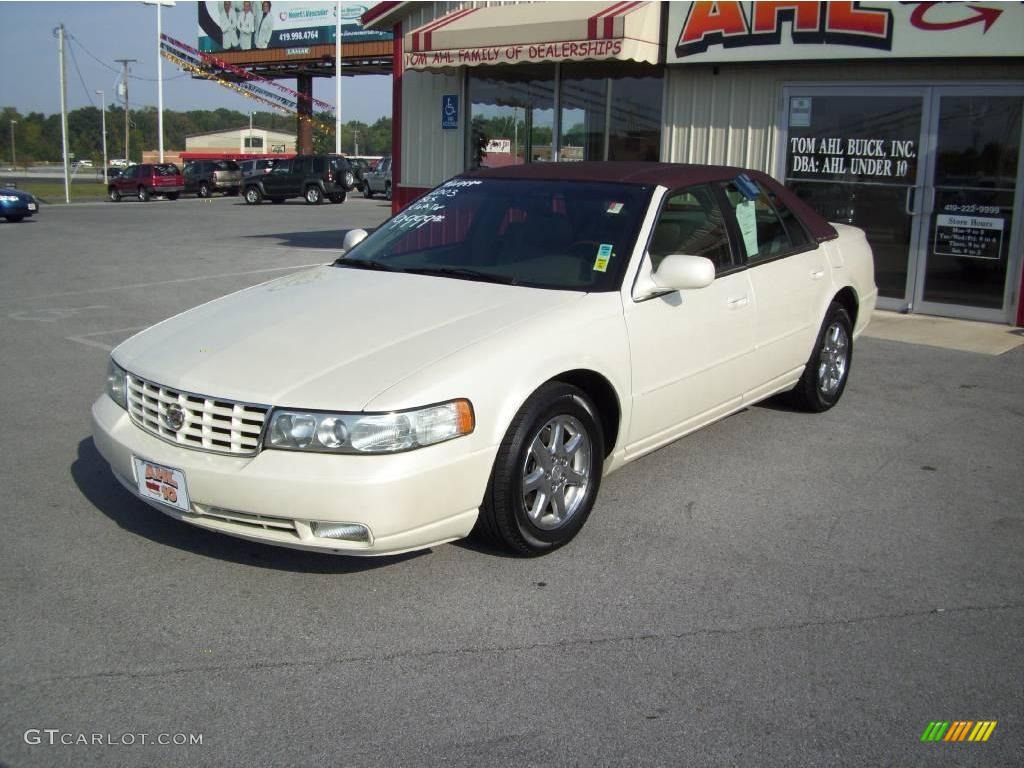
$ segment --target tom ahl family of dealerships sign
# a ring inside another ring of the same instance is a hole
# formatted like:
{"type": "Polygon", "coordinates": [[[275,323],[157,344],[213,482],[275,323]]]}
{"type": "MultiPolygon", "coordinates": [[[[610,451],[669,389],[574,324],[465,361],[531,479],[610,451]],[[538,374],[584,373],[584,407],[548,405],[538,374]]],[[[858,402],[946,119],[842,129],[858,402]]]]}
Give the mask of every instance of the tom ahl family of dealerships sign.
{"type": "Polygon", "coordinates": [[[779,2],[760,0],[756,2],[669,2],[666,59],[668,63],[704,63],[830,59],[910,58],[1024,56],[1024,4],[993,2],[779,2]]]}

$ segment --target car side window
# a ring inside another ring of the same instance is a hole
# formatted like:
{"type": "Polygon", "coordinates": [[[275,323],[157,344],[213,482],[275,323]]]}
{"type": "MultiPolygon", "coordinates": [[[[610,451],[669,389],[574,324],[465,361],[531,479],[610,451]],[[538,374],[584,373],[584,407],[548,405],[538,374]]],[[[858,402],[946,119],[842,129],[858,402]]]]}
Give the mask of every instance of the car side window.
{"type": "Polygon", "coordinates": [[[723,185],[726,196],[733,207],[747,259],[751,261],[758,261],[787,255],[804,249],[810,240],[804,228],[792,213],[773,192],[762,184],[756,183],[761,194],[754,200],[750,200],[743,195],[733,182],[723,185]]]}
{"type": "Polygon", "coordinates": [[[715,265],[717,273],[735,267],[723,213],[712,187],[708,185],[699,185],[682,190],[672,192],[664,204],[654,229],[649,248],[652,265],[655,271],[666,256],[674,254],[701,256],[710,259],[715,265]]]}
{"type": "Polygon", "coordinates": [[[313,159],[313,173],[317,175],[323,174],[326,169],[326,163],[325,158],[319,157],[313,159]]]}

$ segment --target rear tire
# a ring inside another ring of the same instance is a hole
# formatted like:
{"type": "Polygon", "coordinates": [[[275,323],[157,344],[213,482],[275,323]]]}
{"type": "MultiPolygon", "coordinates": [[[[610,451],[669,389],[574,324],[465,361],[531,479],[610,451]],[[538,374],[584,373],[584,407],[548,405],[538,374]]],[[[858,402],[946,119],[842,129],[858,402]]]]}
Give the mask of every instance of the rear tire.
{"type": "Polygon", "coordinates": [[[202,198],[206,198],[210,197],[210,189],[207,183],[205,181],[200,183],[198,190],[198,196],[202,198]]]}
{"type": "Polygon", "coordinates": [[[121,195],[119,191],[114,187],[110,187],[108,190],[108,196],[111,202],[119,202],[121,199],[121,195]]]}
{"type": "Polygon", "coordinates": [[[391,184],[387,184],[385,188],[385,196],[386,200],[391,201],[392,199],[392,189],[391,184]]]}
{"type": "Polygon", "coordinates": [[[179,195],[179,193],[175,192],[173,193],[169,193],[166,195],[168,199],[173,201],[178,199],[179,195]]]}
{"type": "Polygon", "coordinates": [[[246,188],[244,198],[247,205],[256,205],[260,203],[262,199],[262,194],[257,186],[250,186],[246,188]]]}
{"type": "Polygon", "coordinates": [[[837,302],[831,302],[827,312],[813,350],[798,384],[789,394],[790,402],[800,409],[817,413],[830,409],[839,401],[845,389],[852,360],[852,323],[846,309],[837,302]]]}
{"type": "Polygon", "coordinates": [[[604,456],[604,443],[602,429],[594,407],[581,389],[559,382],[549,382],[538,389],[517,412],[499,448],[473,533],[518,555],[531,556],[546,554],[569,542],[580,531],[591,511],[599,490],[604,456]]]}
{"type": "Polygon", "coordinates": [[[323,194],[321,189],[315,185],[309,185],[306,189],[304,195],[307,204],[314,205],[319,205],[323,200],[323,194]]]}
{"type": "Polygon", "coordinates": [[[140,202],[145,202],[150,200],[150,194],[148,190],[144,187],[140,186],[137,191],[137,197],[140,202]]]}
{"type": "Polygon", "coordinates": [[[342,192],[340,193],[335,193],[330,196],[331,202],[335,204],[340,204],[346,202],[347,198],[347,192],[342,192]]]}
{"type": "Polygon", "coordinates": [[[364,182],[362,191],[366,199],[372,199],[374,194],[368,182],[364,182]]]}

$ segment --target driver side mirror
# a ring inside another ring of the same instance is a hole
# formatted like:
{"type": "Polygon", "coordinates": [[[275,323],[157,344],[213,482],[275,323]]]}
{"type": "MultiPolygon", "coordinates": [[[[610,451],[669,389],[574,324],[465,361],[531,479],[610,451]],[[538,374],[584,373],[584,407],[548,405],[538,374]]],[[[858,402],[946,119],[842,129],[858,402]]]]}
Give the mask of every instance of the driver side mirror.
{"type": "Polygon", "coordinates": [[[344,237],[342,245],[342,254],[343,256],[357,245],[369,235],[364,229],[354,229],[349,231],[348,231],[344,237]]]}

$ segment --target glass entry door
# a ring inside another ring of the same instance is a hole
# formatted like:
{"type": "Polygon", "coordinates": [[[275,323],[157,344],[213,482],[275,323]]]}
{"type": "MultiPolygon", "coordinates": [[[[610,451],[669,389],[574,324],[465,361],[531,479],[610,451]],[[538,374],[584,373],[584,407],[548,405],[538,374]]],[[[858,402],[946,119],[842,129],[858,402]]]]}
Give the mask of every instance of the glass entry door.
{"type": "Polygon", "coordinates": [[[1021,267],[1021,194],[1022,111],[1024,88],[1012,86],[926,86],[891,87],[883,86],[787,87],[784,91],[784,182],[830,221],[850,224],[864,229],[873,249],[880,308],[1012,323],[1021,267]]]}
{"type": "Polygon", "coordinates": [[[1016,199],[1021,183],[1020,151],[1024,91],[1013,92],[998,88],[937,88],[933,98],[931,119],[935,144],[928,158],[925,218],[922,223],[926,234],[917,283],[917,308],[922,312],[1008,322],[1016,289],[1020,284],[1020,201],[1016,199]]]}

